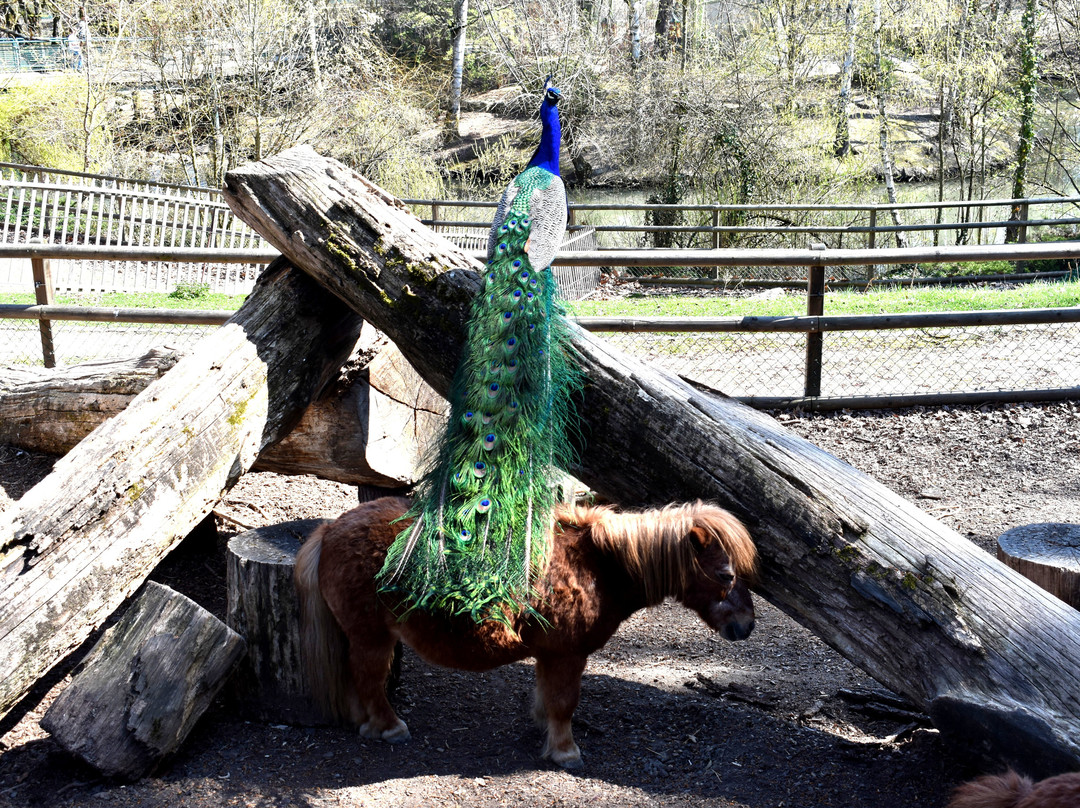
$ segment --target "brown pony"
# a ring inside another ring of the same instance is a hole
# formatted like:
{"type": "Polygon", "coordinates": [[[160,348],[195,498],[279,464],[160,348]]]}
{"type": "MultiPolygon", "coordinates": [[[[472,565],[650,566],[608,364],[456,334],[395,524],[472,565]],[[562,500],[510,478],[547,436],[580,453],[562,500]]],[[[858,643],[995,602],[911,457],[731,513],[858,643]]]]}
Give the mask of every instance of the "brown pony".
{"type": "Polygon", "coordinates": [[[1048,778],[1037,783],[1010,770],[1001,775],[987,775],[971,781],[957,788],[947,808],[1078,808],[1080,804],[1080,772],[1067,773],[1048,778]]]}
{"type": "Polygon", "coordinates": [[[745,578],[753,573],[756,551],[743,525],[727,511],[700,502],[635,513],[620,513],[608,507],[561,506],[557,511],[550,563],[530,604],[547,623],[521,615],[507,625],[415,611],[400,621],[377,593],[374,578],[382,566],[388,546],[405,525],[395,522],[409,507],[407,499],[385,498],[361,505],[315,531],[299,552],[294,573],[301,605],[304,652],[314,692],[323,697],[329,716],[358,723],[362,736],[398,742],[409,739],[409,731],[390,706],[384,688],[398,638],[427,661],[451,668],[480,671],[535,656],[537,685],[533,718],[548,730],[543,754],[565,768],[580,766],[581,754],[571,734],[571,716],[577,705],[587,656],[602,647],[624,620],[637,611],[673,596],[730,641],[747,638],[754,625],[753,605],[745,578]]]}

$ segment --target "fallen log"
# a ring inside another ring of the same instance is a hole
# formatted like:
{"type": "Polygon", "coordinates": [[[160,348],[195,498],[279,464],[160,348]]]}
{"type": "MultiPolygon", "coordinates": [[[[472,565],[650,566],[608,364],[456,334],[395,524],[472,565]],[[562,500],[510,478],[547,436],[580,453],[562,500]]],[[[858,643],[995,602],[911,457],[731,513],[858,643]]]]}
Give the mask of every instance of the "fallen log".
{"type": "Polygon", "coordinates": [[[3,368],[0,384],[0,443],[30,450],[62,455],[104,422],[125,409],[134,397],[178,362],[181,353],[167,347],[158,347],[134,359],[93,362],[58,368],[15,366],[3,368]]]}
{"type": "Polygon", "coordinates": [[[40,723],[63,748],[108,775],[135,780],[152,770],[162,759],[176,751],[213,700],[244,653],[245,645],[240,636],[195,602],[165,586],[150,581],[116,625],[103,635],[69,686],[55,700],[40,723]]]}
{"type": "MultiPolygon", "coordinates": [[[[359,341],[335,381],[305,411],[289,435],[260,453],[252,469],[289,475],[310,474],[348,484],[398,488],[412,485],[416,480],[422,444],[444,416],[445,402],[427,386],[400,354],[395,345],[370,326],[363,329],[359,341]]],[[[5,368],[0,383],[0,444],[63,455],[105,421],[123,411],[135,396],[179,361],[183,353],[167,348],[156,348],[138,358],[89,363],[56,369],[36,368],[5,368]]]]}
{"type": "MultiPolygon", "coordinates": [[[[880,682],[931,714],[937,726],[989,747],[1000,758],[1035,775],[1080,766],[1080,615],[884,486],[782,428],[769,416],[638,362],[581,331],[573,346],[587,380],[580,407],[585,445],[576,475],[606,497],[629,505],[703,497],[730,508],[747,522],[761,552],[759,591],[880,682]]],[[[356,173],[303,147],[229,173],[225,183],[229,207],[288,257],[391,338],[431,386],[445,393],[460,352],[469,300],[479,288],[478,265],[444,239],[426,229],[400,203],[356,173]]]]}
{"type": "Polygon", "coordinates": [[[39,677],[90,635],[142,582],[162,557],[205,517],[227,489],[246,471],[263,449],[285,435],[314,396],[332,379],[356,342],[362,321],[330,294],[282,260],[268,269],[236,315],[135,398],[123,413],[103,424],[58,462],[50,474],[0,515],[0,714],[6,713],[39,677]]]}

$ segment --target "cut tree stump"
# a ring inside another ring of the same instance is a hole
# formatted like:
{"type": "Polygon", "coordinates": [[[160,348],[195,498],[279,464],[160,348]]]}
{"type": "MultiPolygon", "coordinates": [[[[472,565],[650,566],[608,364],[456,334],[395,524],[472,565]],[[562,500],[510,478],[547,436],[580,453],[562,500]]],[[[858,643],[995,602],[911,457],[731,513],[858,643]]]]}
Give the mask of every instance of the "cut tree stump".
{"type": "Polygon", "coordinates": [[[293,582],[295,558],[303,540],[318,526],[328,520],[310,519],[277,524],[250,530],[229,540],[227,565],[228,585],[227,624],[246,640],[248,652],[229,686],[229,691],[246,714],[266,721],[299,725],[317,725],[327,723],[312,702],[307,679],[302,668],[299,628],[299,606],[293,582]]]}
{"type": "Polygon", "coordinates": [[[228,323],[207,336],[167,373],[144,389],[122,413],[99,427],[54,465],[53,472],[0,515],[0,715],[9,711],[38,678],[83,641],[144,581],[151,570],[212,508],[266,447],[283,437],[326,383],[333,379],[358,339],[361,321],[336,298],[281,260],[267,268],[243,306],[228,323]]]}
{"type": "Polygon", "coordinates": [[[1080,609],[1080,524],[1062,523],[1039,523],[1016,527],[1001,535],[998,540],[998,558],[1004,563],[1075,609],[1080,609]]]}
{"type": "Polygon", "coordinates": [[[58,697],[41,720],[41,724],[63,748],[107,775],[136,779],[148,773],[168,755],[176,751],[217,694],[245,650],[243,639],[226,625],[185,596],[154,582],[148,582],[117,624],[103,635],[69,686],[58,697]]]}
{"type": "MultiPolygon", "coordinates": [[[[262,451],[251,470],[293,475],[310,474],[348,484],[395,488],[408,487],[415,483],[423,444],[445,417],[446,402],[427,386],[386,337],[367,325],[335,382],[305,409],[298,423],[284,439],[262,451]]],[[[28,368],[0,368],[0,444],[63,455],[96,428],[125,409],[134,397],[183,358],[181,353],[162,347],[135,359],[85,364],[56,369],[28,368]]]]}
{"type": "MultiPolygon", "coordinates": [[[[580,330],[571,349],[587,380],[579,406],[585,445],[575,475],[605,497],[627,505],[704,498],[730,509],[747,523],[760,551],[759,591],[888,688],[903,695],[931,715],[936,724],[1035,776],[1080,766],[1080,614],[874,480],[782,428],[771,417],[637,361],[580,330]]],[[[225,198],[235,213],[293,261],[390,337],[432,387],[445,394],[458,361],[471,300],[480,288],[480,264],[420,223],[401,202],[346,167],[303,146],[228,173],[225,198]]]]}

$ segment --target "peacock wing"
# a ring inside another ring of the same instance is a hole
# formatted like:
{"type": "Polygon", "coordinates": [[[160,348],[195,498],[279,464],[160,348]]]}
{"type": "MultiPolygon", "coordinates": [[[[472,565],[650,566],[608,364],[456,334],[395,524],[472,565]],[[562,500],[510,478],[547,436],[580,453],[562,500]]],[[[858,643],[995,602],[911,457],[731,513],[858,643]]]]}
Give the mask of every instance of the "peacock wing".
{"type": "Polygon", "coordinates": [[[494,251],[500,237],[500,227],[506,218],[507,214],[518,194],[519,188],[515,180],[510,183],[504,192],[498,204],[489,233],[487,249],[487,261],[491,261],[494,256],[494,251]]]}
{"type": "Polygon", "coordinates": [[[529,259],[533,268],[539,271],[549,267],[563,241],[567,222],[567,198],[564,184],[560,177],[551,174],[551,181],[546,188],[536,188],[532,192],[529,204],[529,217],[532,222],[528,250],[529,259]]]}

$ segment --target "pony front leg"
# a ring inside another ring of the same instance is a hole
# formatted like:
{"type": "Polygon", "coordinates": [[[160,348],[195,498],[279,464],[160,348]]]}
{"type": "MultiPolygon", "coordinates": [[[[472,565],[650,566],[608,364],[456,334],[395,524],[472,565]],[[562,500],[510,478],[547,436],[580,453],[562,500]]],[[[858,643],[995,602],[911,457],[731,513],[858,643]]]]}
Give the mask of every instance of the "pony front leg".
{"type": "Polygon", "coordinates": [[[582,766],[581,753],[572,736],[571,719],[580,699],[581,677],[586,665],[586,657],[561,657],[536,659],[536,697],[533,713],[534,719],[539,723],[546,722],[547,735],[542,755],[565,768],[578,768],[582,766]]]}
{"type": "Polygon", "coordinates": [[[388,642],[350,646],[350,668],[357,697],[363,721],[359,728],[360,734],[365,737],[397,743],[409,740],[411,736],[405,723],[396,715],[387,698],[386,683],[391,667],[396,640],[388,635],[388,642]]]}

